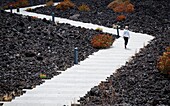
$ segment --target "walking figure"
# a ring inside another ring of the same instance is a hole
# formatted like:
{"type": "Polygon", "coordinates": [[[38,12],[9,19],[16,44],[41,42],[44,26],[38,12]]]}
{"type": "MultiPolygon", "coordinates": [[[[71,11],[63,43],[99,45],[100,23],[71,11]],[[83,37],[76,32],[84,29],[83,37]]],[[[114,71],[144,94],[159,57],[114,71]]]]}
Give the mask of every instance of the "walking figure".
{"type": "Polygon", "coordinates": [[[128,30],[128,26],[125,26],[125,28],[123,34],[124,41],[125,43],[124,42],[125,46],[124,44],[126,50],[128,42],[128,41],[130,37],[129,31],[128,30]]]}

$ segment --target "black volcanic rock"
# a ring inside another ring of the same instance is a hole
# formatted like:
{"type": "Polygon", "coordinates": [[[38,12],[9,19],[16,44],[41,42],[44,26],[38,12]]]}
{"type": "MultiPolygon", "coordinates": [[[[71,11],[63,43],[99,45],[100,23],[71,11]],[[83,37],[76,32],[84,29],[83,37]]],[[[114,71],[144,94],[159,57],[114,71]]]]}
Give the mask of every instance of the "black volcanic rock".
{"type": "MultiPolygon", "coordinates": [[[[119,23],[121,25],[130,25],[130,30],[142,33],[147,33],[157,37],[154,39],[138,53],[132,57],[132,60],[127,63],[122,67],[118,69],[116,73],[107,78],[104,83],[112,82],[112,85],[106,85],[102,88],[114,87],[115,95],[106,98],[101,95],[95,95],[99,90],[101,84],[91,89],[84,97],[80,98],[79,102],[80,102],[82,106],[101,106],[99,105],[113,106],[158,106],[156,105],[163,106],[169,106],[170,104],[169,100],[170,96],[169,88],[170,86],[170,78],[167,76],[162,74],[158,71],[156,67],[158,58],[160,57],[165,50],[166,47],[170,46],[170,35],[169,31],[170,25],[168,20],[170,15],[167,9],[169,9],[169,1],[167,0],[160,1],[156,0],[147,0],[143,1],[135,0],[131,0],[135,5],[135,13],[128,15],[127,19],[123,22],[119,23]],[[110,100],[114,100],[114,102],[109,102],[110,100]]],[[[105,91],[100,90],[100,94],[103,94],[105,91]]]]}
{"type": "Polygon", "coordinates": [[[56,25],[52,22],[45,19],[42,20],[38,19],[33,19],[32,17],[19,15],[15,14],[11,15],[10,13],[3,12],[5,13],[1,13],[0,18],[1,29],[0,34],[0,69],[1,67],[0,74],[0,99],[3,100],[9,99],[10,100],[17,95],[21,95],[25,92],[21,89],[31,89],[40,84],[44,82],[40,78],[38,74],[43,73],[47,75],[47,80],[61,73],[57,71],[64,71],[68,68],[74,65],[74,48],[78,46],[79,54],[79,61],[83,60],[93,53],[98,51],[98,49],[93,48],[90,43],[91,37],[102,32],[95,31],[90,29],[87,29],[79,27],[75,27],[68,24],[58,24],[56,25]],[[15,95],[10,93],[15,91],[15,95]]]}
{"type": "Polygon", "coordinates": [[[97,106],[100,104],[118,106],[116,105],[141,106],[147,105],[148,106],[158,105],[169,106],[170,104],[169,100],[170,96],[169,87],[170,89],[170,78],[167,76],[162,74],[158,71],[156,67],[157,61],[160,55],[164,52],[166,47],[170,46],[170,36],[163,36],[161,37],[157,37],[150,42],[151,43],[144,47],[146,48],[141,49],[140,52],[135,55],[132,60],[127,63],[126,64],[126,65],[117,70],[117,72],[110,76],[105,83],[112,82],[112,84],[110,85],[106,85],[102,88],[113,87],[115,91],[115,95],[110,97],[106,99],[101,94],[105,91],[101,91],[98,94],[99,90],[99,85],[96,89],[96,86],[89,91],[86,95],[86,96],[82,97],[80,100],[81,105],[86,106],[97,106]],[[114,102],[110,102],[107,100],[113,100],[112,97],[116,97],[114,102]]]}
{"type": "Polygon", "coordinates": [[[130,30],[133,31],[142,33],[146,33],[155,36],[160,36],[163,34],[170,33],[169,29],[170,25],[169,16],[170,18],[170,11],[169,13],[170,8],[170,4],[169,0],[141,0],[143,1],[135,0],[131,0],[131,2],[135,7],[135,11],[132,13],[116,13],[109,9],[107,7],[108,4],[114,0],[73,0],[73,3],[75,3],[77,7],[83,3],[86,4],[92,9],[88,12],[84,12],[80,11],[76,8],[63,11],[59,10],[54,7],[39,7],[35,9],[33,9],[33,12],[51,15],[52,11],[55,12],[56,17],[59,17],[66,18],[78,21],[86,22],[87,23],[91,23],[108,27],[112,27],[112,24],[119,24],[122,29],[125,25],[129,25],[130,30]],[[123,14],[127,17],[125,21],[118,22],[116,21],[116,17],[121,14],[123,14]]]}
{"type": "Polygon", "coordinates": [[[26,51],[25,54],[26,57],[32,57],[37,56],[35,55],[37,54],[32,51],[26,51]]]}
{"type": "MultiPolygon", "coordinates": [[[[73,54],[74,47],[78,47],[80,56],[79,61],[85,59],[89,55],[98,50],[91,47],[89,44],[92,35],[99,33],[95,31],[87,29],[74,27],[67,24],[61,24],[55,25],[50,21],[35,19],[19,15],[6,13],[3,11],[0,16],[0,55],[0,100],[4,100],[4,95],[8,95],[9,98],[21,95],[24,91],[22,89],[26,88],[30,89],[44,82],[39,77],[39,73],[46,73],[47,78],[51,78],[55,75],[61,74],[56,70],[65,70],[73,65],[73,54]],[[30,50],[34,52],[33,56],[25,55],[30,50]]],[[[170,6],[169,0],[130,0],[135,6],[135,12],[130,14],[125,14],[127,18],[125,21],[118,23],[121,27],[129,25],[131,31],[132,31],[150,34],[157,37],[151,41],[148,45],[133,57],[134,58],[124,66],[117,70],[118,71],[106,79],[108,80],[97,86],[96,86],[83,97],[80,100],[82,106],[111,105],[116,106],[120,105],[125,106],[157,106],[155,105],[164,106],[170,106],[169,93],[170,86],[169,79],[166,75],[161,74],[156,68],[157,59],[164,52],[166,47],[170,45],[170,36],[169,38],[170,30],[170,23],[169,19],[170,13],[170,6]]],[[[79,21],[88,22],[105,26],[112,27],[112,23],[117,23],[115,19],[118,14],[105,7],[113,0],[74,0],[74,3],[79,5],[83,2],[89,5],[92,11],[88,12],[80,12],[75,9],[64,11],[55,11],[56,16],[68,18],[76,14],[80,14],[80,16],[74,19],[79,21]]],[[[51,9],[55,7],[51,7],[47,8],[36,8],[34,11],[51,15],[51,9]]]]}

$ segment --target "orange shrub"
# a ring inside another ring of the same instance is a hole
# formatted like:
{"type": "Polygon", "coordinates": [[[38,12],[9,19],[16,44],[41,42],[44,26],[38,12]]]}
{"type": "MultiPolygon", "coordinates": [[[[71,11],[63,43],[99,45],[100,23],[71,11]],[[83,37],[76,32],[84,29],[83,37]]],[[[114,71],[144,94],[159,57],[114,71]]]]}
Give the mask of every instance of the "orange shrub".
{"type": "Polygon", "coordinates": [[[59,3],[56,7],[57,9],[66,10],[72,8],[76,7],[74,6],[76,5],[69,0],[64,0],[64,1],[59,3]]]}
{"type": "Polygon", "coordinates": [[[134,11],[134,7],[130,2],[130,0],[114,0],[114,1],[110,3],[107,7],[111,9],[115,12],[133,12],[134,11]]]}
{"type": "Polygon", "coordinates": [[[84,11],[90,11],[90,9],[88,5],[84,4],[83,4],[77,8],[79,9],[77,10],[84,11]]]}
{"type": "Polygon", "coordinates": [[[19,7],[24,7],[29,5],[29,1],[27,0],[19,0],[18,3],[19,3],[19,7]]]}
{"type": "Polygon", "coordinates": [[[50,7],[48,6],[53,6],[54,4],[53,0],[51,0],[47,2],[46,5],[46,6],[50,7]]]}
{"type": "Polygon", "coordinates": [[[123,1],[123,3],[127,6],[129,3],[130,5],[130,0],[126,0],[128,1],[123,1]]]}
{"type": "Polygon", "coordinates": [[[166,50],[168,52],[170,52],[170,47],[167,47],[166,50]]]}
{"type": "Polygon", "coordinates": [[[134,11],[134,5],[133,5],[130,3],[126,6],[125,11],[125,12],[129,12],[129,13],[134,11]]]}
{"type": "Polygon", "coordinates": [[[117,16],[116,20],[118,21],[122,21],[126,19],[126,16],[124,15],[121,15],[117,16]]]}
{"type": "Polygon", "coordinates": [[[114,9],[119,3],[116,1],[114,1],[110,3],[107,7],[111,9],[114,9]]]}
{"type": "Polygon", "coordinates": [[[8,4],[8,9],[10,5],[11,6],[14,8],[21,7],[23,7],[30,5],[29,4],[28,0],[18,0],[17,2],[13,2],[8,4]]]}
{"type": "Polygon", "coordinates": [[[19,2],[11,2],[13,3],[9,3],[7,7],[8,8],[10,8],[11,5],[13,8],[19,7],[19,2]]]}
{"type": "Polygon", "coordinates": [[[35,16],[30,17],[33,19],[37,19],[39,17],[35,16]]]}
{"type": "Polygon", "coordinates": [[[114,12],[123,12],[125,7],[125,4],[124,3],[120,3],[122,4],[118,4],[114,9],[113,7],[114,12]]]}
{"type": "Polygon", "coordinates": [[[165,50],[168,50],[162,54],[164,55],[159,57],[161,58],[158,59],[157,67],[160,72],[164,74],[168,74],[170,77],[170,47],[169,47],[165,50]]]}
{"type": "Polygon", "coordinates": [[[94,48],[100,48],[98,49],[108,48],[113,44],[114,40],[112,36],[107,34],[98,34],[100,35],[96,35],[92,38],[91,43],[94,48]]]}

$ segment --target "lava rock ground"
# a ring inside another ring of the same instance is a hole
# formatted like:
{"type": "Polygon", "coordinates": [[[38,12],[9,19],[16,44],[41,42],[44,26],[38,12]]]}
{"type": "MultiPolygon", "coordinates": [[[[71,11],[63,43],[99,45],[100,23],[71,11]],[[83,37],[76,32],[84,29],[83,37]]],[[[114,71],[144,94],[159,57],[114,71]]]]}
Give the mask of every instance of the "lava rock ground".
{"type": "Polygon", "coordinates": [[[163,37],[156,38],[151,41],[145,48],[141,49],[139,53],[138,53],[128,62],[122,67],[116,70],[116,73],[107,78],[106,82],[102,82],[97,86],[93,87],[85,96],[80,99],[80,102],[82,106],[131,106],[169,106],[170,104],[170,78],[167,76],[162,74],[158,71],[156,67],[157,61],[160,55],[164,52],[166,47],[170,46],[170,37],[168,36],[161,36],[163,37]]]}
{"type": "Polygon", "coordinates": [[[39,7],[31,11],[38,13],[51,15],[52,12],[54,12],[56,17],[61,17],[83,22],[106,26],[107,27],[112,27],[113,24],[119,24],[122,29],[125,25],[129,25],[129,29],[132,31],[136,32],[145,33],[155,36],[159,36],[164,35],[168,33],[170,33],[170,1],[168,0],[131,0],[131,3],[134,5],[135,11],[131,13],[116,13],[110,9],[106,8],[108,4],[114,0],[75,0],[71,1],[77,6],[79,6],[82,4],[87,4],[90,8],[91,10],[87,12],[79,11],[77,8],[65,10],[66,11],[56,9],[55,6],[51,7],[39,7]],[[116,17],[121,14],[122,14],[126,16],[126,20],[120,22],[116,21],[116,17]]]}
{"type": "Polygon", "coordinates": [[[57,17],[69,18],[74,20],[106,26],[111,28],[114,23],[118,24],[122,27],[126,25],[129,25],[130,30],[135,32],[146,33],[156,37],[156,38],[151,41],[149,45],[148,45],[137,54],[124,66],[117,70],[117,72],[109,77],[106,82],[103,82],[97,86],[91,89],[85,96],[80,99],[81,106],[106,106],[110,105],[117,106],[157,106],[155,105],[164,106],[170,106],[170,80],[168,76],[163,75],[157,70],[156,65],[158,59],[162,54],[165,50],[166,47],[170,46],[170,4],[169,0],[161,0],[163,1],[155,0],[131,0],[135,7],[135,12],[128,14],[122,13],[127,17],[125,21],[118,22],[115,20],[117,15],[121,15],[119,13],[115,13],[105,7],[113,0],[108,1],[100,0],[87,1],[83,0],[74,0],[73,2],[77,5],[84,3],[91,7],[91,12],[79,12],[76,8],[64,11],[58,10],[53,7],[48,7],[42,8],[40,7],[32,11],[49,15],[53,10],[57,17]],[[77,17],[71,17],[77,15],[77,17]]]}
{"type": "MultiPolygon", "coordinates": [[[[11,5],[11,3],[14,3],[20,0],[0,0],[0,10],[6,9],[10,7],[7,7],[11,5]]],[[[25,7],[38,5],[43,4],[45,4],[47,0],[28,0],[28,5],[26,6],[22,6],[22,8],[25,7]]],[[[60,2],[63,0],[52,0],[55,2],[60,2]]],[[[13,7],[11,8],[15,8],[17,7],[13,7]]]]}
{"type": "Polygon", "coordinates": [[[39,76],[41,72],[47,75],[47,80],[61,73],[58,71],[63,71],[70,67],[74,65],[74,48],[78,46],[79,56],[79,61],[83,60],[93,53],[98,51],[98,49],[93,48],[90,43],[91,37],[97,34],[101,34],[103,32],[93,30],[91,29],[87,29],[79,27],[75,27],[68,24],[57,24],[57,25],[52,22],[45,19],[41,20],[37,18],[33,17],[19,15],[2,12],[0,16],[0,70],[0,100],[11,100],[12,97],[18,96],[24,93],[23,89],[31,89],[40,84],[44,82],[42,80],[39,76]]]}
{"type": "MultiPolygon", "coordinates": [[[[156,64],[159,57],[164,52],[166,47],[170,45],[170,36],[169,38],[170,30],[170,16],[169,9],[170,11],[170,6],[169,0],[130,0],[135,6],[135,12],[130,14],[125,14],[127,18],[125,21],[119,22],[120,26],[128,25],[131,31],[146,33],[157,37],[151,41],[149,45],[148,45],[133,57],[131,61],[130,61],[124,66],[117,70],[117,73],[114,74],[107,78],[107,81],[103,82],[99,85],[91,89],[85,96],[80,99],[81,105],[88,106],[101,106],[105,105],[122,106],[154,106],[158,105],[159,106],[168,106],[170,105],[169,101],[170,97],[169,98],[170,92],[170,79],[166,76],[161,74],[156,68],[156,64]]],[[[81,0],[81,1],[85,3],[90,2],[89,5],[93,7],[91,12],[79,13],[76,9],[65,11],[55,11],[57,17],[58,16],[68,18],[76,14],[80,14],[77,20],[85,22],[90,22],[96,24],[112,27],[112,23],[119,23],[115,19],[118,14],[106,8],[106,6],[113,0],[97,0],[89,1],[81,0]],[[88,19],[79,18],[87,16],[83,14],[87,14],[88,19]],[[89,18],[92,17],[93,21],[89,18]]],[[[54,7],[46,8],[38,8],[34,11],[50,15],[54,7]]],[[[25,53],[24,56],[29,55],[36,57],[34,51],[29,51],[29,54],[25,53]]],[[[74,0],[73,2],[78,4],[82,3],[78,0],[74,0]]],[[[40,57],[41,62],[43,57],[40,57]]],[[[9,79],[4,80],[9,81],[9,79]]]]}
{"type": "Polygon", "coordinates": [[[150,34],[156,37],[138,53],[128,62],[121,68],[116,70],[117,72],[107,78],[106,82],[102,82],[97,86],[93,87],[85,96],[80,99],[81,106],[170,106],[170,78],[167,76],[162,74],[157,70],[156,66],[158,58],[162,55],[166,47],[170,46],[170,26],[169,22],[170,17],[169,8],[170,8],[168,0],[164,0],[160,1],[156,0],[130,0],[134,3],[136,11],[133,14],[129,15],[129,18],[120,24],[130,25],[130,29],[133,31],[150,34]]]}

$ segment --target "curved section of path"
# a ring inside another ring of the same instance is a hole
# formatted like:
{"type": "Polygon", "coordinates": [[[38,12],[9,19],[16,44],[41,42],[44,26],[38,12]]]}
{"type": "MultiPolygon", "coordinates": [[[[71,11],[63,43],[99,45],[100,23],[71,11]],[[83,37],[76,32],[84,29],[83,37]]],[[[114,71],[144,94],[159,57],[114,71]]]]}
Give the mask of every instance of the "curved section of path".
{"type": "MultiPolygon", "coordinates": [[[[61,73],[60,75],[56,76],[50,80],[46,80],[45,83],[42,84],[31,90],[27,90],[25,94],[21,96],[16,98],[10,102],[8,102],[4,103],[4,106],[65,106],[70,106],[72,102],[73,103],[76,103],[79,98],[84,96],[92,87],[96,86],[102,81],[103,81],[123,65],[136,53],[145,45],[147,45],[148,42],[153,39],[153,37],[145,34],[130,32],[131,37],[129,41],[128,48],[129,49],[124,49],[124,42],[122,37],[121,37],[114,42],[111,48],[98,51],[83,61],[81,61],[78,65],[74,65],[74,66],[61,73]]],[[[75,26],[79,26],[92,29],[96,29],[98,27],[103,28],[103,31],[106,32],[116,34],[116,30],[111,28],[107,28],[102,26],[95,25],[87,23],[78,22],[66,19],[58,18],[56,16],[55,20],[60,22],[61,23],[68,23],[75,26]]],[[[44,18],[51,19],[51,16],[44,15],[33,13],[29,13],[25,11],[24,12],[25,8],[21,9],[20,14],[34,16],[36,16],[40,18],[44,18]]],[[[122,31],[120,31],[121,35],[122,31]]]]}

